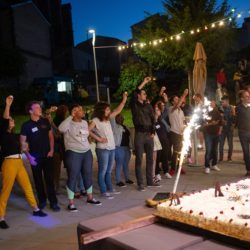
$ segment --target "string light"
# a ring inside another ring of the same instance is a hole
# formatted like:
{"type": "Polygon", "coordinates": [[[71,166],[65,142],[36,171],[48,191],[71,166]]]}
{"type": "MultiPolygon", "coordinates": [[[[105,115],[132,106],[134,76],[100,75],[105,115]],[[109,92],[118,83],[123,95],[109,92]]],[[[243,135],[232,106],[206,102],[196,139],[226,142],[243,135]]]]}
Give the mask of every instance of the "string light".
{"type": "MultiPolygon", "coordinates": [[[[150,45],[156,46],[163,43],[164,42],[168,42],[169,40],[173,41],[174,39],[178,41],[179,40],[181,39],[181,35],[186,33],[189,32],[189,34],[193,35],[196,33],[200,33],[200,32],[205,30],[206,31],[212,28],[213,29],[217,27],[221,27],[224,26],[226,21],[230,22],[233,20],[232,17],[228,17],[223,19],[206,25],[201,28],[201,27],[187,31],[186,32],[183,30],[178,34],[173,35],[167,38],[168,37],[157,39],[158,40],[149,41],[146,43],[134,43],[130,45],[127,44],[126,46],[117,46],[118,48],[118,50],[122,50],[126,48],[133,47],[138,47],[142,48],[146,46],[147,44],[150,45]]],[[[242,11],[240,14],[238,11],[238,14],[234,14],[235,18],[241,18],[242,16],[242,11]]],[[[232,11],[230,12],[235,13],[236,9],[234,8],[230,10],[232,11]]],[[[250,8],[247,12],[250,14],[250,8]]]]}

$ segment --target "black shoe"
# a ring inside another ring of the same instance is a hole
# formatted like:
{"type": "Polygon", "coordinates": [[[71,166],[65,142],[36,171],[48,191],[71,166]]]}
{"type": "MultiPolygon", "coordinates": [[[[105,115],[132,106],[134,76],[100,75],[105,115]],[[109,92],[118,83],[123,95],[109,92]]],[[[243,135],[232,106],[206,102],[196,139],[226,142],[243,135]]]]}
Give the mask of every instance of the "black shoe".
{"type": "Polygon", "coordinates": [[[129,184],[133,184],[135,183],[131,180],[129,179],[125,181],[127,182],[125,183],[129,184]]]}
{"type": "Polygon", "coordinates": [[[44,217],[46,217],[48,215],[41,210],[37,210],[39,211],[33,211],[33,216],[44,217]]]}
{"type": "Polygon", "coordinates": [[[151,187],[160,187],[162,186],[158,183],[151,183],[153,184],[149,184],[146,186],[151,187]]]}
{"type": "Polygon", "coordinates": [[[60,207],[56,204],[54,204],[49,207],[55,212],[59,212],[60,211],[60,207]]]}
{"type": "Polygon", "coordinates": [[[89,204],[96,205],[99,206],[103,204],[99,201],[93,198],[89,200],[87,200],[88,205],[89,204]]]}
{"type": "Polygon", "coordinates": [[[87,196],[87,192],[85,191],[80,191],[80,196],[87,196]]]}
{"type": "Polygon", "coordinates": [[[38,208],[41,210],[45,208],[47,204],[45,203],[47,202],[41,202],[43,203],[39,203],[38,208]]]}
{"type": "Polygon", "coordinates": [[[75,193],[74,196],[75,199],[80,199],[81,195],[80,193],[75,193]]]}
{"type": "Polygon", "coordinates": [[[145,191],[145,188],[141,185],[138,186],[138,191],[145,191]]]}
{"type": "Polygon", "coordinates": [[[1,220],[3,221],[0,221],[0,228],[3,229],[8,229],[9,227],[5,220],[1,220]]]}
{"type": "Polygon", "coordinates": [[[126,185],[122,182],[120,180],[120,182],[115,185],[121,187],[126,187],[126,185]]]}
{"type": "Polygon", "coordinates": [[[75,206],[74,204],[69,204],[68,206],[68,210],[71,212],[78,212],[78,210],[75,206]]]}

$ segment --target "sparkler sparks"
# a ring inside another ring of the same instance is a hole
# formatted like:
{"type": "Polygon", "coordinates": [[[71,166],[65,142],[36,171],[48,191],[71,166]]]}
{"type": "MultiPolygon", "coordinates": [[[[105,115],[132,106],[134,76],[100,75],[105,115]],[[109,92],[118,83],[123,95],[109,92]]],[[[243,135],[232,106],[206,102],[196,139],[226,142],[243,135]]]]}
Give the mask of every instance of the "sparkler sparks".
{"type": "Polygon", "coordinates": [[[204,101],[204,105],[200,109],[199,107],[195,109],[188,124],[187,125],[184,130],[183,137],[183,141],[182,148],[179,160],[179,166],[174,185],[173,190],[173,194],[177,193],[176,192],[183,163],[184,159],[187,154],[189,149],[191,146],[191,136],[192,132],[200,126],[199,123],[200,118],[203,117],[201,118],[208,120],[212,118],[207,113],[214,109],[210,106],[211,102],[205,97],[204,101]]]}

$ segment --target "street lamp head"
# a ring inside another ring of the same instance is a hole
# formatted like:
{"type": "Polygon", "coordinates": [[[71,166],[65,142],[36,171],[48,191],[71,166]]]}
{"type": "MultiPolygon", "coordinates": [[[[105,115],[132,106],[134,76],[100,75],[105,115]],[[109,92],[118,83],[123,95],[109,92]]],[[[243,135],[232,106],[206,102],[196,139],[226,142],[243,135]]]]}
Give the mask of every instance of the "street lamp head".
{"type": "Polygon", "coordinates": [[[90,29],[87,31],[91,34],[94,34],[95,32],[95,30],[94,29],[90,29]]]}

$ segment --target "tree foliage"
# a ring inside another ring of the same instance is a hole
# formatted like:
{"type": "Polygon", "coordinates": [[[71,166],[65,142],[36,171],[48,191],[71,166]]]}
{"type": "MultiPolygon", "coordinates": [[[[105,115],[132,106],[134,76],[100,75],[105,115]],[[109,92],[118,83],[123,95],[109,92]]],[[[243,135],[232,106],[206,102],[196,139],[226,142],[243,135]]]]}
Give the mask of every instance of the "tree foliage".
{"type": "Polygon", "coordinates": [[[159,18],[148,18],[144,26],[138,28],[137,32],[135,34],[135,39],[141,42],[148,42],[157,39],[167,37],[168,41],[164,42],[157,46],[146,46],[143,48],[136,48],[136,53],[156,68],[167,68],[182,69],[189,72],[193,67],[193,58],[196,42],[202,42],[208,58],[207,64],[208,68],[218,68],[220,64],[224,62],[233,45],[233,30],[227,25],[213,29],[210,26],[207,31],[200,32],[194,35],[190,35],[190,30],[198,28],[219,20],[228,17],[230,14],[230,7],[227,0],[225,0],[219,5],[217,0],[165,0],[163,3],[165,10],[165,14],[159,18]],[[168,39],[172,36],[182,32],[183,30],[185,33],[181,34],[181,39],[178,41],[168,39]],[[163,21],[165,25],[161,25],[163,21]]]}
{"type": "MultiPolygon", "coordinates": [[[[140,61],[134,61],[133,59],[129,59],[127,63],[122,65],[120,77],[119,82],[119,87],[115,95],[116,97],[120,97],[126,90],[128,92],[128,96],[131,96],[131,94],[136,88],[143,80],[146,76],[151,76],[152,72],[148,64],[144,62],[140,61]]],[[[146,90],[150,99],[154,96],[158,90],[156,85],[154,81],[152,81],[152,83],[146,87],[146,90]]]]}

